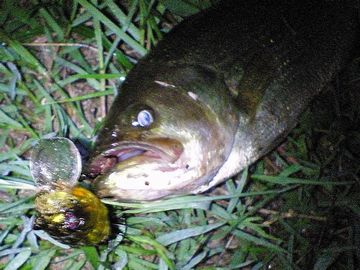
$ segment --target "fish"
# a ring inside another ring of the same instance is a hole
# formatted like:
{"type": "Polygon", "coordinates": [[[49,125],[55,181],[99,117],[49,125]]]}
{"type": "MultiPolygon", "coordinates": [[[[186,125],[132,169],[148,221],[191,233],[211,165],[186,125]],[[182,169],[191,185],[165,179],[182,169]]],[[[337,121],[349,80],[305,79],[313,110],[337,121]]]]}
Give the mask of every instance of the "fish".
{"type": "Polygon", "coordinates": [[[40,139],[32,149],[30,161],[30,171],[37,188],[35,199],[35,208],[37,212],[35,227],[44,230],[51,236],[62,243],[73,246],[88,245],[96,245],[107,241],[111,235],[112,231],[110,222],[108,209],[93,192],[79,185],[78,180],[80,176],[81,168],[81,159],[80,154],[74,143],[69,139],[61,137],[53,137],[55,138],[40,139]]]}
{"type": "Polygon", "coordinates": [[[173,28],[129,73],[112,105],[96,140],[95,145],[87,165],[86,173],[92,180],[97,196],[120,201],[145,201],[161,199],[171,196],[202,193],[237,174],[276,147],[296,125],[301,114],[313,99],[336,75],[352,57],[358,40],[358,8],[354,1],[340,0],[327,1],[265,0],[253,0],[236,1],[228,0],[188,18],[173,28]]]}

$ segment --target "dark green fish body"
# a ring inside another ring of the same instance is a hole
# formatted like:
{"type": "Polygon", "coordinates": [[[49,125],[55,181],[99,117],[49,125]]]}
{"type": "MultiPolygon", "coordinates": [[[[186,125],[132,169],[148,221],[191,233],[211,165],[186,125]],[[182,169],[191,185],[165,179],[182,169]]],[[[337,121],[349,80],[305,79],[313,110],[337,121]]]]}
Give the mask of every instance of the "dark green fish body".
{"type": "Polygon", "coordinates": [[[358,28],[357,16],[358,10],[351,1],[225,1],[217,6],[187,19],[172,30],[129,74],[107,117],[105,124],[98,136],[93,155],[88,167],[89,175],[96,177],[94,182],[99,196],[127,200],[151,200],[171,195],[202,192],[234,175],[272,149],[296,124],[299,115],[313,98],[336,74],[348,60],[356,43],[358,28]]]}

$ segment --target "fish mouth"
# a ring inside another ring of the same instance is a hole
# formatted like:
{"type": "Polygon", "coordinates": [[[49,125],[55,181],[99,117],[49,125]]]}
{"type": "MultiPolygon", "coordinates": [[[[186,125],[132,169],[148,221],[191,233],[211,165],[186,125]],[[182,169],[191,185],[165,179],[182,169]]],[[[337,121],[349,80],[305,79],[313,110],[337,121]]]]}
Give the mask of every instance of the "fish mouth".
{"type": "Polygon", "coordinates": [[[97,176],[109,173],[116,168],[116,170],[124,169],[132,164],[137,163],[135,164],[141,163],[156,162],[160,164],[171,164],[177,161],[183,152],[183,146],[179,141],[172,139],[162,138],[160,139],[156,139],[144,142],[132,141],[125,141],[117,143],[113,143],[110,148],[102,150],[99,154],[92,158],[89,165],[87,166],[86,175],[92,178],[96,178],[97,176]]]}

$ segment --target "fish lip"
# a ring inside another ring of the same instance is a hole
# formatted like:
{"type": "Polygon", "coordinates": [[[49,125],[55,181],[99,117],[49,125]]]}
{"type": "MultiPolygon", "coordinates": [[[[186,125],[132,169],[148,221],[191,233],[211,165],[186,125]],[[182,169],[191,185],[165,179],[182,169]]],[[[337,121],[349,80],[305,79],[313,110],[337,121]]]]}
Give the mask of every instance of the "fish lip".
{"type": "MultiPolygon", "coordinates": [[[[100,155],[105,156],[110,156],[117,153],[122,150],[137,150],[144,151],[144,153],[149,152],[155,154],[155,157],[165,161],[173,163],[174,162],[179,158],[179,156],[174,154],[169,151],[165,151],[167,150],[163,148],[165,147],[160,147],[150,143],[144,142],[120,142],[122,143],[117,143],[113,144],[111,149],[106,150],[101,153],[100,155]]],[[[127,158],[123,160],[123,161],[127,160],[127,158]]]]}
{"type": "Polygon", "coordinates": [[[165,165],[175,163],[180,157],[183,151],[175,151],[162,142],[162,144],[149,141],[123,141],[116,143],[112,143],[110,147],[97,151],[98,153],[91,161],[86,170],[86,175],[92,178],[96,178],[97,176],[106,174],[110,172],[120,164],[126,164],[126,162],[136,157],[142,157],[143,162],[147,161],[156,162],[165,165]]]}

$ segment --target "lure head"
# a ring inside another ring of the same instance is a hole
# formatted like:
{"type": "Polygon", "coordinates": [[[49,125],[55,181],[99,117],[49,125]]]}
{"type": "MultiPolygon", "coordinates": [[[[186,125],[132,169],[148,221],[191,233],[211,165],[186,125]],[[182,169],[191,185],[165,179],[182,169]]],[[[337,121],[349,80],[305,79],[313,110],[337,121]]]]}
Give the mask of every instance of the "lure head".
{"type": "Polygon", "coordinates": [[[108,210],[94,194],[88,190],[81,187],[77,186],[72,188],[66,187],[59,187],[55,190],[43,192],[37,195],[35,202],[36,208],[39,213],[36,223],[38,227],[44,230],[56,239],[64,243],[72,245],[86,245],[97,244],[106,240],[110,233],[110,226],[108,218],[108,210]]]}

